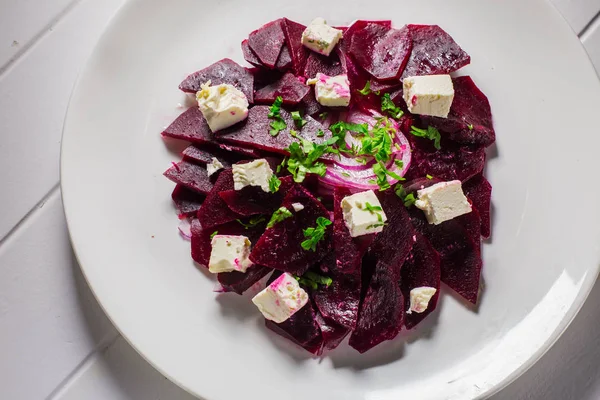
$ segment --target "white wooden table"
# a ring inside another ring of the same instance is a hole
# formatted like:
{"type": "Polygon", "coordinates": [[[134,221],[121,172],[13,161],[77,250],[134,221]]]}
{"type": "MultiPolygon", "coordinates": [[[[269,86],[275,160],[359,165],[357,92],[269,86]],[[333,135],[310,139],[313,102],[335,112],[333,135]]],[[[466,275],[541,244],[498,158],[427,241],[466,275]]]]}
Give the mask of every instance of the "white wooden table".
{"type": "MultiPolygon", "coordinates": [[[[58,162],[63,120],[71,91],[78,72],[110,18],[125,0],[0,0],[0,224],[0,400],[58,399],[63,400],[134,400],[158,399],[179,400],[192,398],[153,369],[125,342],[105,316],[86,285],[71,249],[61,205],[58,162]]],[[[600,397],[600,284],[597,284],[588,301],[571,326],[552,349],[530,371],[492,399],[497,400],[596,400],[600,397]]],[[[583,42],[596,66],[600,72],[600,0],[553,0],[583,42]]]]}

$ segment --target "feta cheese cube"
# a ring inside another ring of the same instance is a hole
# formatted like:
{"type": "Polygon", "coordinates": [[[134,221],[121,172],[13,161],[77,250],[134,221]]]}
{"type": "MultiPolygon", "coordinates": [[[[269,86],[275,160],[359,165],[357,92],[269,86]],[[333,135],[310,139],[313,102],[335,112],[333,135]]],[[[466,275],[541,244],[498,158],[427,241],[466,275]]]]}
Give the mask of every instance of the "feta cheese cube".
{"type": "Polygon", "coordinates": [[[291,205],[295,212],[298,212],[304,209],[304,206],[300,203],[292,203],[292,205],[291,205]]]}
{"type": "Polygon", "coordinates": [[[201,86],[201,90],[197,92],[196,96],[199,108],[207,122],[211,131],[215,132],[233,125],[247,118],[249,104],[245,94],[233,86],[228,84],[222,84],[214,86],[210,86],[211,82],[209,81],[201,86]]]}
{"type": "Polygon", "coordinates": [[[216,157],[213,157],[210,163],[207,164],[207,168],[208,176],[210,176],[219,170],[225,167],[224,166],[216,157]]]}
{"type": "Polygon", "coordinates": [[[258,159],[251,162],[242,164],[234,164],[232,167],[233,171],[234,187],[235,190],[240,190],[247,186],[259,186],[263,191],[268,192],[270,191],[269,182],[274,173],[265,159],[258,159]]]}
{"type": "Polygon", "coordinates": [[[415,203],[415,206],[424,211],[428,222],[436,225],[472,211],[471,205],[468,201],[463,192],[460,180],[446,182],[441,182],[417,191],[418,199],[415,203]]]}
{"type": "Polygon", "coordinates": [[[311,22],[304,31],[302,35],[301,41],[304,46],[315,52],[328,56],[343,36],[343,31],[333,28],[325,23],[327,22],[322,18],[318,17],[311,22]]]}
{"type": "Polygon", "coordinates": [[[315,95],[318,102],[322,105],[330,107],[347,107],[349,104],[351,99],[350,86],[347,75],[340,75],[331,77],[321,73],[317,73],[316,77],[306,81],[310,85],[315,84],[315,95]]]}
{"type": "Polygon", "coordinates": [[[358,193],[348,196],[343,199],[341,204],[345,223],[349,230],[352,237],[381,232],[387,219],[385,212],[384,212],[378,199],[372,190],[358,193]]]}
{"type": "Polygon", "coordinates": [[[447,118],[449,112],[454,98],[454,90],[452,81],[450,75],[429,75],[427,76],[422,76],[406,77],[403,81],[403,97],[410,112],[416,114],[447,118]]]}
{"type": "Polygon", "coordinates": [[[420,313],[424,312],[427,309],[429,302],[436,292],[436,288],[423,286],[415,288],[410,291],[410,307],[407,313],[409,314],[413,312],[420,313]]]}
{"type": "Polygon", "coordinates": [[[259,309],[266,319],[270,320],[276,323],[282,323],[288,319],[308,302],[308,294],[300,287],[298,282],[293,276],[288,273],[284,273],[263,290],[253,297],[252,301],[259,309]]]}
{"type": "Polygon", "coordinates": [[[233,271],[246,272],[247,268],[253,264],[249,259],[250,249],[251,243],[246,236],[220,235],[215,235],[212,239],[211,244],[212,248],[209,263],[209,272],[214,273],[229,272],[233,271]]]}

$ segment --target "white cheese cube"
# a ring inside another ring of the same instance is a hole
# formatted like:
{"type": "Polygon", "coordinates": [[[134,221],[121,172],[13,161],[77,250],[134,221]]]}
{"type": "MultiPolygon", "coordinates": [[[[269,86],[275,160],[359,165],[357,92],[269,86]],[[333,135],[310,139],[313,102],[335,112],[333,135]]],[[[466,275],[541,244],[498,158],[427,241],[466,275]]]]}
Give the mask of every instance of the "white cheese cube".
{"type": "Polygon", "coordinates": [[[284,273],[263,290],[253,297],[252,301],[259,309],[266,319],[270,320],[276,323],[281,323],[289,319],[292,315],[303,307],[308,302],[308,294],[300,287],[298,282],[293,276],[288,273],[284,273]]]}
{"type": "Polygon", "coordinates": [[[295,212],[298,212],[304,209],[304,206],[300,203],[292,203],[291,205],[295,212]]]}
{"type": "Polygon", "coordinates": [[[452,81],[450,75],[429,75],[423,76],[406,77],[403,81],[403,97],[411,113],[416,114],[447,118],[449,112],[454,98],[454,90],[452,81]]]}
{"type": "Polygon", "coordinates": [[[417,191],[418,199],[415,203],[415,206],[424,211],[428,222],[436,225],[472,211],[471,205],[468,201],[463,192],[460,180],[446,182],[441,182],[417,191]]]}
{"type": "Polygon", "coordinates": [[[202,89],[197,92],[196,96],[199,108],[207,122],[211,131],[215,132],[233,125],[247,118],[249,104],[245,94],[233,86],[228,84],[222,84],[214,86],[210,86],[210,80],[202,85],[202,89]]]}
{"type": "Polygon", "coordinates": [[[213,157],[210,163],[207,164],[207,168],[208,176],[210,176],[219,170],[225,167],[224,166],[216,157],[213,157]]]}
{"type": "Polygon", "coordinates": [[[325,23],[327,22],[322,18],[318,17],[311,22],[304,31],[302,35],[301,41],[304,46],[315,52],[328,56],[343,36],[343,31],[333,28],[325,23]]]}
{"type": "Polygon", "coordinates": [[[209,272],[216,273],[236,271],[245,272],[252,264],[249,258],[251,243],[248,238],[244,236],[222,235],[215,235],[212,239],[211,244],[212,248],[209,263],[209,272]]]}
{"type": "Polygon", "coordinates": [[[258,159],[251,162],[242,164],[234,164],[232,167],[233,171],[234,187],[235,190],[240,190],[247,186],[259,186],[263,191],[268,192],[270,191],[269,182],[274,173],[265,159],[258,159]]]}
{"type": "Polygon", "coordinates": [[[343,199],[341,204],[345,223],[349,230],[352,237],[381,232],[387,219],[379,201],[372,189],[367,191],[358,193],[348,196],[343,199]]]}
{"type": "Polygon", "coordinates": [[[411,312],[422,313],[427,309],[429,302],[436,292],[436,288],[423,286],[415,288],[410,291],[410,307],[407,313],[413,313],[411,312]]]}
{"type": "Polygon", "coordinates": [[[316,77],[308,80],[306,83],[310,85],[315,84],[315,95],[318,102],[322,105],[330,107],[347,107],[351,101],[350,84],[347,75],[340,75],[331,77],[321,73],[317,73],[316,77]]]}

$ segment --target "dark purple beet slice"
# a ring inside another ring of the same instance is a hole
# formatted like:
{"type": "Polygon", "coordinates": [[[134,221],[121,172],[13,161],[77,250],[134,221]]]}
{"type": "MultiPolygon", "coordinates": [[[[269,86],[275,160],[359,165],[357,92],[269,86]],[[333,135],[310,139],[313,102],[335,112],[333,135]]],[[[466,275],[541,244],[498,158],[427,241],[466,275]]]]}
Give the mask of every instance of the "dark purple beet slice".
{"type": "Polygon", "coordinates": [[[303,83],[291,73],[285,73],[279,80],[260,89],[255,92],[255,103],[272,104],[278,96],[282,97],[284,104],[298,104],[306,95],[310,90],[309,86],[303,83]]]}
{"type": "Polygon", "coordinates": [[[291,20],[284,18],[281,24],[285,38],[285,42],[290,54],[294,70],[297,75],[302,75],[309,54],[309,50],[304,47],[301,42],[302,34],[307,27],[291,20]]]}
{"type": "Polygon", "coordinates": [[[390,20],[380,20],[376,21],[366,20],[357,20],[350,26],[345,30],[343,35],[343,39],[338,46],[342,54],[349,54],[350,49],[354,35],[360,32],[367,26],[371,24],[375,24],[380,26],[384,28],[391,29],[392,25],[390,20]]]}
{"type": "Polygon", "coordinates": [[[246,122],[219,132],[219,139],[228,142],[243,146],[247,146],[266,151],[288,155],[286,149],[289,145],[298,141],[289,134],[291,129],[298,131],[298,136],[314,143],[322,143],[331,138],[331,132],[327,130],[318,122],[309,116],[303,116],[307,123],[302,129],[298,129],[295,125],[291,117],[290,113],[282,109],[281,116],[287,124],[287,128],[274,137],[269,134],[270,128],[270,124],[273,120],[268,118],[269,106],[255,106],[249,110],[249,114],[246,122]],[[324,137],[316,136],[320,129],[324,131],[324,137]]]}
{"type": "Polygon", "coordinates": [[[246,39],[242,41],[241,46],[243,55],[245,60],[249,63],[257,67],[263,66],[262,65],[262,64],[257,56],[254,52],[249,46],[248,41],[248,39],[246,39]]]}
{"type": "Polygon", "coordinates": [[[293,68],[293,64],[292,60],[288,47],[284,44],[279,55],[279,57],[275,66],[275,68],[281,71],[286,71],[293,68]]]}
{"type": "Polygon", "coordinates": [[[274,68],[284,43],[285,39],[281,24],[283,19],[279,19],[268,23],[257,30],[250,33],[248,40],[249,47],[252,49],[262,64],[270,68],[274,68]]]}
{"type": "Polygon", "coordinates": [[[294,314],[287,320],[278,324],[266,319],[266,327],[297,344],[313,354],[320,354],[323,342],[320,328],[316,320],[316,314],[310,300],[307,304],[294,314]]]}
{"type": "Polygon", "coordinates": [[[434,126],[445,134],[449,134],[449,138],[459,143],[489,146],[495,141],[495,133],[492,122],[492,115],[490,105],[486,96],[482,93],[469,76],[462,76],[453,79],[455,95],[448,117],[444,118],[424,116],[422,118],[423,123],[434,126]]]}
{"type": "Polygon", "coordinates": [[[412,37],[412,51],[401,78],[412,76],[440,74],[448,74],[470,63],[470,56],[456,43],[452,37],[437,25],[407,25],[412,37]]]}
{"type": "Polygon", "coordinates": [[[218,143],[218,147],[223,150],[236,153],[247,158],[259,158],[263,156],[258,150],[246,147],[238,146],[228,144],[218,143]]]}
{"type": "Polygon", "coordinates": [[[232,164],[241,160],[241,157],[237,154],[219,149],[213,149],[201,148],[195,145],[190,145],[182,152],[183,160],[205,165],[211,163],[213,158],[216,158],[223,164],[224,168],[230,168],[232,164]]]}
{"type": "Polygon", "coordinates": [[[217,278],[220,284],[222,285],[224,292],[234,292],[240,295],[265,276],[273,269],[258,265],[250,266],[245,273],[235,271],[224,273],[218,273],[217,278]]]}
{"type": "Polygon", "coordinates": [[[361,282],[360,271],[354,274],[327,274],[332,278],[333,282],[329,287],[321,286],[313,293],[314,302],[319,311],[325,318],[345,327],[352,329],[355,327],[358,315],[361,290],[361,282]]]}
{"type": "Polygon", "coordinates": [[[217,62],[202,70],[195,72],[184,79],[179,86],[180,90],[186,92],[195,93],[201,89],[201,85],[210,80],[212,85],[225,84],[230,84],[234,86],[244,93],[250,103],[253,103],[253,75],[246,69],[230,59],[226,58],[217,62]]]}
{"type": "Polygon", "coordinates": [[[322,336],[323,340],[323,349],[332,350],[336,348],[343,340],[347,336],[351,329],[345,327],[325,318],[319,313],[317,311],[316,316],[316,321],[321,331],[322,336]]]}
{"type": "Polygon", "coordinates": [[[343,218],[343,211],[341,205],[343,198],[352,194],[348,188],[336,187],[334,191],[334,214],[333,233],[334,249],[336,261],[334,265],[330,267],[333,272],[344,274],[353,274],[359,272],[362,264],[362,259],[373,239],[375,235],[369,235],[352,238],[343,218]]]}
{"type": "MultiPolygon", "coordinates": [[[[289,191],[282,203],[282,207],[292,210],[292,203],[301,203],[305,208],[298,212],[292,212],[293,216],[278,223],[263,234],[250,255],[250,260],[255,263],[300,276],[311,266],[319,262],[331,250],[331,225],[327,227],[326,235],[317,245],[316,251],[304,250],[300,245],[305,239],[303,229],[316,226],[317,217],[329,218],[329,212],[314,196],[301,186],[296,184],[289,191]]],[[[207,206],[205,204],[201,210],[207,206]]]]}
{"type": "Polygon", "coordinates": [[[305,115],[316,117],[317,115],[322,113],[324,109],[322,105],[319,103],[317,101],[313,90],[309,90],[306,96],[301,101],[300,105],[303,110],[305,115]]]}
{"type": "Polygon", "coordinates": [[[410,255],[402,267],[400,284],[405,303],[405,310],[408,311],[410,307],[410,291],[415,288],[427,286],[438,289],[435,294],[431,299],[426,310],[422,313],[405,313],[404,319],[404,323],[407,329],[412,329],[426,317],[435,310],[440,292],[440,256],[435,250],[426,238],[419,233],[415,233],[416,240],[410,255]]]}
{"type": "Polygon", "coordinates": [[[359,65],[377,79],[382,80],[390,80],[399,78],[407,62],[411,52],[412,46],[411,36],[407,26],[400,29],[387,28],[377,23],[368,23],[364,27],[353,34],[349,52],[352,57],[357,61],[359,65]]]}
{"type": "MultiPolygon", "coordinates": [[[[473,304],[477,303],[480,284],[480,277],[482,265],[479,240],[475,244],[472,239],[472,233],[466,228],[464,219],[456,218],[438,225],[428,224],[422,211],[413,207],[410,211],[414,227],[429,240],[441,257],[441,280],[460,295],[473,304]]],[[[475,216],[472,212],[462,217],[471,218],[475,216]]]]}
{"type": "Polygon", "coordinates": [[[205,196],[202,195],[194,191],[187,189],[185,186],[178,184],[173,191],[171,196],[176,208],[177,208],[180,217],[187,216],[191,216],[195,215],[200,208],[204,200],[205,196]]]}
{"type": "Polygon", "coordinates": [[[390,340],[397,336],[403,324],[404,308],[404,301],[397,278],[387,265],[381,262],[377,262],[364,299],[361,304],[357,324],[349,340],[351,346],[361,353],[365,352],[383,341],[390,340]]]}
{"type": "Polygon", "coordinates": [[[279,208],[286,193],[291,189],[293,182],[291,176],[281,178],[281,185],[279,189],[276,193],[269,193],[265,192],[259,187],[249,186],[245,187],[241,190],[229,190],[220,192],[220,196],[230,209],[236,213],[245,216],[250,216],[260,214],[267,214],[269,218],[275,210],[279,208]]]}
{"type": "Polygon", "coordinates": [[[485,238],[489,238],[491,234],[491,220],[490,211],[492,187],[483,175],[478,175],[463,183],[463,190],[468,198],[472,203],[473,207],[476,208],[481,219],[481,235],[485,238]]]}
{"type": "Polygon", "coordinates": [[[163,175],[172,181],[196,192],[206,195],[213,189],[213,185],[209,178],[208,173],[205,167],[185,161],[181,161],[165,171],[163,175]]]}
{"type": "Polygon", "coordinates": [[[175,121],[165,129],[162,133],[163,136],[184,140],[199,144],[214,143],[215,141],[215,137],[205,120],[200,110],[195,106],[188,109],[177,117],[175,121]]]}
{"type": "Polygon", "coordinates": [[[235,220],[241,218],[239,214],[232,212],[219,195],[220,191],[233,190],[234,187],[232,169],[226,169],[220,173],[215,183],[213,188],[206,198],[202,208],[198,211],[198,218],[200,222],[205,229],[210,229],[217,225],[224,224],[235,220]]]}
{"type": "Polygon", "coordinates": [[[315,52],[311,52],[307,60],[304,72],[304,76],[309,79],[315,77],[318,72],[329,76],[336,76],[344,73],[338,53],[333,51],[328,57],[315,52]]]}

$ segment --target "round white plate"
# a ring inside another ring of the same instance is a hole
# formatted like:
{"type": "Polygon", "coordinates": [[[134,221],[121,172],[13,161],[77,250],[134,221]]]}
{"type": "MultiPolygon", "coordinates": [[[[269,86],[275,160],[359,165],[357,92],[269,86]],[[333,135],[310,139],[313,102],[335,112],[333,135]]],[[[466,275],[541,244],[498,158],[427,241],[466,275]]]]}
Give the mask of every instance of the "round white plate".
{"type": "Polygon", "coordinates": [[[459,399],[482,398],[500,389],[534,363],[562,333],[584,301],[598,273],[600,234],[600,188],[595,181],[600,141],[596,135],[600,85],[580,43],[556,11],[543,0],[457,0],[409,0],[351,1],[344,0],[264,1],[135,0],[127,3],[110,25],[88,63],[73,94],[65,126],[62,151],[62,188],[67,219],[77,257],[95,295],[121,333],[150,363],[183,388],[209,400],[260,399],[459,399]],[[284,16],[306,23],[318,14],[336,26],[358,19],[392,19],[397,27],[407,23],[441,24],[472,57],[472,65],[458,73],[471,75],[491,101],[498,140],[490,155],[486,173],[493,185],[493,239],[484,246],[484,290],[477,310],[468,309],[445,289],[438,310],[416,331],[360,355],[346,345],[320,359],[311,359],[307,353],[264,328],[259,314],[247,297],[214,294],[212,278],[195,268],[189,254],[189,245],[177,233],[177,219],[169,196],[174,185],[161,175],[178,156],[176,150],[164,143],[159,134],[182,110],[178,105],[186,98],[176,88],[185,75],[227,56],[243,63],[240,42],[254,29],[271,20],[284,16]]]}

